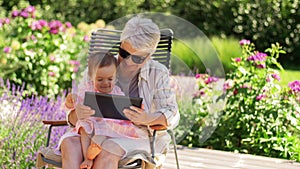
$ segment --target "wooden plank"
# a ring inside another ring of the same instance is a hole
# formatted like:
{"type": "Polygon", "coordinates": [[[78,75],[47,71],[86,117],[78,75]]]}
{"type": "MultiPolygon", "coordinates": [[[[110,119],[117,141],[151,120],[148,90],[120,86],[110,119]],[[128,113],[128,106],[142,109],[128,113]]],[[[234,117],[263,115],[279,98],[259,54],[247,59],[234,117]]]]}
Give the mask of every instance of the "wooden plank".
{"type": "MultiPolygon", "coordinates": [[[[247,154],[242,154],[230,152],[215,150],[206,149],[200,148],[189,148],[181,146],[177,149],[178,153],[179,163],[181,169],[203,169],[201,168],[210,169],[269,169],[300,169],[300,163],[294,162],[294,161],[275,158],[272,158],[247,154]]],[[[166,160],[162,168],[165,169],[176,169],[176,162],[174,152],[172,147],[170,151],[167,155],[166,160]]]]}

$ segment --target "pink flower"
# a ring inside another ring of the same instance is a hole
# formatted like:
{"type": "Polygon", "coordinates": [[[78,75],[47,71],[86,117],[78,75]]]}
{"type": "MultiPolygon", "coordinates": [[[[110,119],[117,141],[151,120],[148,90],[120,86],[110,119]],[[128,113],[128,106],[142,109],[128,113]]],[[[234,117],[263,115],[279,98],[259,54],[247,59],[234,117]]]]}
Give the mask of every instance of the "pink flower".
{"type": "Polygon", "coordinates": [[[67,28],[71,28],[72,26],[73,25],[69,22],[66,22],[65,24],[67,28]]]}
{"type": "Polygon", "coordinates": [[[202,89],[199,90],[195,93],[192,95],[195,97],[200,97],[205,95],[205,91],[202,89]]]}
{"type": "Polygon", "coordinates": [[[241,46],[245,45],[249,45],[251,43],[250,40],[242,39],[239,43],[241,46]]]}
{"type": "Polygon", "coordinates": [[[225,91],[226,90],[231,89],[234,85],[234,81],[230,79],[229,79],[227,80],[226,80],[223,87],[225,91]]]}
{"type": "Polygon", "coordinates": [[[48,57],[50,57],[50,61],[53,62],[55,61],[55,56],[53,54],[48,57]]]}
{"type": "Polygon", "coordinates": [[[292,91],[296,93],[300,92],[300,81],[296,80],[297,81],[290,82],[288,85],[292,91]]]}
{"type": "Polygon", "coordinates": [[[266,68],[266,67],[265,63],[261,64],[256,65],[256,67],[261,69],[266,68]]]}
{"type": "Polygon", "coordinates": [[[73,66],[73,71],[74,73],[78,72],[79,68],[80,67],[76,66],[74,68],[73,66]]]}
{"type": "Polygon", "coordinates": [[[38,22],[40,21],[36,21],[32,23],[30,27],[32,30],[41,30],[42,29],[42,25],[38,22]]]}
{"type": "Polygon", "coordinates": [[[86,43],[87,42],[89,41],[89,36],[85,35],[83,39],[86,43]]]}
{"type": "Polygon", "coordinates": [[[214,77],[208,77],[205,81],[206,84],[210,84],[211,83],[219,81],[218,80],[218,78],[214,77]]]}
{"type": "Polygon", "coordinates": [[[35,7],[33,6],[28,6],[28,7],[23,10],[27,12],[29,13],[31,13],[35,12],[35,7]]]}
{"type": "Polygon", "coordinates": [[[5,52],[3,53],[9,53],[13,50],[12,49],[11,47],[4,47],[3,51],[5,52]]]}
{"type": "Polygon", "coordinates": [[[71,60],[70,59],[69,64],[73,65],[78,66],[80,65],[80,61],[76,60],[71,60]]]}
{"type": "Polygon", "coordinates": [[[5,19],[0,19],[0,24],[1,26],[5,24],[9,24],[10,23],[10,19],[8,18],[3,18],[5,19]]]}
{"type": "Polygon", "coordinates": [[[9,24],[10,23],[10,19],[9,18],[5,18],[4,21],[5,24],[9,24]]]}
{"type": "Polygon", "coordinates": [[[44,20],[40,20],[38,21],[41,26],[43,27],[49,25],[46,23],[48,22],[44,20]]]}
{"type": "Polygon", "coordinates": [[[56,76],[55,75],[55,73],[53,72],[48,72],[48,75],[52,77],[56,76]]]}
{"type": "Polygon", "coordinates": [[[197,79],[201,78],[202,75],[200,74],[196,74],[195,78],[197,79]]]}
{"type": "Polygon", "coordinates": [[[49,25],[50,29],[57,29],[62,26],[64,25],[58,20],[52,20],[54,21],[50,21],[48,25],[49,25]]]}
{"type": "Polygon", "coordinates": [[[24,18],[28,18],[29,16],[29,14],[27,12],[23,11],[19,14],[19,15],[24,18]]]}
{"type": "Polygon", "coordinates": [[[12,17],[14,18],[18,16],[19,16],[19,11],[18,10],[14,10],[12,13],[12,17]]]}
{"type": "Polygon", "coordinates": [[[56,29],[52,29],[48,31],[52,34],[58,34],[59,31],[56,29]]]}
{"type": "Polygon", "coordinates": [[[257,61],[261,62],[265,61],[267,57],[267,54],[261,52],[257,52],[256,54],[251,56],[246,59],[249,61],[250,61],[259,62],[257,61]]]}
{"type": "Polygon", "coordinates": [[[280,76],[279,75],[274,73],[274,74],[271,75],[273,78],[279,81],[281,80],[280,76]]]}
{"type": "Polygon", "coordinates": [[[235,62],[241,62],[241,58],[235,58],[235,62]]]}
{"type": "Polygon", "coordinates": [[[258,101],[261,100],[267,96],[264,94],[260,94],[256,97],[256,101],[257,99],[258,101]]]}
{"type": "Polygon", "coordinates": [[[30,35],[32,36],[30,37],[33,42],[36,43],[37,43],[37,40],[35,36],[34,35],[30,35]]]}
{"type": "Polygon", "coordinates": [[[49,32],[52,34],[56,34],[60,31],[64,31],[63,24],[58,20],[53,20],[55,21],[50,21],[48,24],[49,28],[50,28],[49,32]]]}

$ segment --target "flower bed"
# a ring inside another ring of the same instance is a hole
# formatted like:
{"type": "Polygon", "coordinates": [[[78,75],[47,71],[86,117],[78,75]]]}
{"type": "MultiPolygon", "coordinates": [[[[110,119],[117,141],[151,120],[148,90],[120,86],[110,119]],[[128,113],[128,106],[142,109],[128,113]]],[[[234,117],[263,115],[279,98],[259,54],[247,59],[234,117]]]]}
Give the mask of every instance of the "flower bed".
{"type": "Polygon", "coordinates": [[[240,41],[243,51],[243,55],[232,60],[235,70],[227,74],[227,79],[224,84],[223,89],[226,94],[226,105],[221,113],[217,111],[211,111],[211,106],[216,95],[213,87],[216,83],[220,83],[218,78],[207,75],[195,75],[199,85],[199,89],[196,93],[194,99],[197,100],[198,110],[198,114],[203,116],[194,125],[192,130],[181,143],[192,146],[208,147],[216,149],[234,151],[253,154],[291,159],[300,161],[300,123],[299,119],[300,115],[300,81],[290,82],[288,86],[283,88],[276,82],[280,80],[280,74],[274,67],[283,69],[277,61],[279,54],[284,52],[278,44],[274,44],[264,52],[260,52],[256,50],[254,44],[247,40],[240,41]],[[212,113],[215,113],[214,123],[210,127],[217,127],[207,131],[204,127],[210,119],[212,113]],[[209,134],[208,140],[202,139],[209,134]]]}

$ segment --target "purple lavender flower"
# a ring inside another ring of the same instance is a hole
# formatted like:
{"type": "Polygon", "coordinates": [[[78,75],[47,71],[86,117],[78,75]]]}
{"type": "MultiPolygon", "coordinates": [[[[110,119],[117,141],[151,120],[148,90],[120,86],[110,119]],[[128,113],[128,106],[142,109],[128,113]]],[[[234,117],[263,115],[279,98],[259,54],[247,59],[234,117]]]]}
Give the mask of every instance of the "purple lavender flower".
{"type": "Polygon", "coordinates": [[[250,40],[242,39],[239,43],[241,46],[248,45],[251,43],[250,40]]]}
{"type": "MultiPolygon", "coordinates": [[[[2,85],[1,89],[4,93],[8,93],[8,95],[0,95],[0,100],[12,101],[16,100],[20,101],[21,105],[10,102],[13,108],[12,111],[6,112],[8,113],[7,120],[2,121],[1,125],[5,125],[5,130],[11,134],[0,139],[1,144],[1,148],[4,152],[4,156],[12,157],[6,160],[2,161],[7,164],[11,164],[12,165],[7,165],[9,169],[13,165],[20,166],[20,161],[27,162],[24,168],[28,168],[29,166],[33,166],[36,159],[36,150],[45,142],[41,142],[46,136],[45,131],[47,130],[47,126],[40,125],[42,120],[60,120],[65,119],[65,112],[60,106],[63,101],[59,96],[50,100],[46,97],[42,96],[35,96],[23,98],[22,93],[23,87],[17,86],[7,80],[6,81],[6,86],[2,85]],[[20,143],[23,145],[19,147],[19,144],[11,144],[13,143],[20,143]],[[32,128],[30,127],[35,126],[32,128]]],[[[51,140],[56,141],[51,144],[57,144],[57,142],[61,136],[66,131],[66,127],[61,128],[56,128],[51,135],[51,140]]]]}

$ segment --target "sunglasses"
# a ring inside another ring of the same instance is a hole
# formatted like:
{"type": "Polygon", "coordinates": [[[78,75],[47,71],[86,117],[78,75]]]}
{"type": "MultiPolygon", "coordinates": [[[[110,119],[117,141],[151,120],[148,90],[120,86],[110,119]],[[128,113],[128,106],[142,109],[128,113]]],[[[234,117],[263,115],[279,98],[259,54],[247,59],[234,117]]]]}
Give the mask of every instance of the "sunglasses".
{"type": "Polygon", "coordinates": [[[144,57],[143,56],[133,55],[128,52],[120,47],[119,48],[119,53],[122,58],[126,59],[130,57],[131,57],[132,61],[137,64],[141,64],[145,61],[148,56],[150,54],[146,54],[148,55],[144,57]]]}

